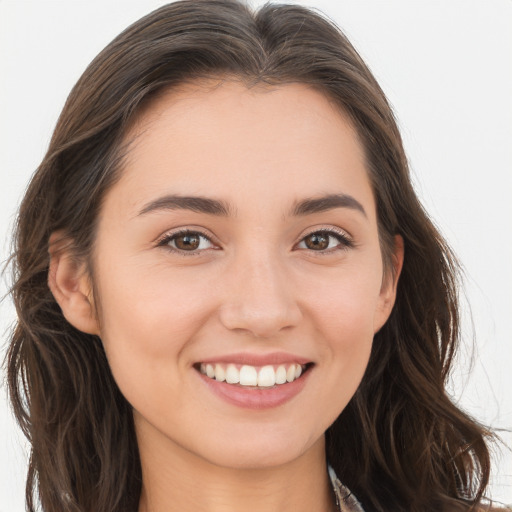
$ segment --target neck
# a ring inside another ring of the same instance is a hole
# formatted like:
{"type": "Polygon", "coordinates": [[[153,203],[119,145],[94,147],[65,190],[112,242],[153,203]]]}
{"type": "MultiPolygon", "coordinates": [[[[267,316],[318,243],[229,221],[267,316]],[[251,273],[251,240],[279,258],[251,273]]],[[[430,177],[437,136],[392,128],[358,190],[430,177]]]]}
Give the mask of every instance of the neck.
{"type": "Polygon", "coordinates": [[[276,512],[330,512],[335,510],[333,495],[326,467],[324,439],[322,438],[304,453],[295,459],[276,466],[260,468],[241,468],[221,467],[211,463],[172,443],[154,445],[151,441],[143,436],[138,436],[142,467],[143,481],[139,512],[170,512],[186,510],[196,512],[233,512],[243,510],[247,512],[257,511],[276,512]]]}

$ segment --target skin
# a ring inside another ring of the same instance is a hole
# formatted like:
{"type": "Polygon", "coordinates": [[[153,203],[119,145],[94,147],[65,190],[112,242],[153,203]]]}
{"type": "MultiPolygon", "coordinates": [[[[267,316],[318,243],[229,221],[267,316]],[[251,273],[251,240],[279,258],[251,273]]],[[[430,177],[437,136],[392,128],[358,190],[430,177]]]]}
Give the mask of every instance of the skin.
{"type": "Polygon", "coordinates": [[[126,137],[132,141],[121,178],[107,194],[102,207],[93,257],[94,295],[91,276],[64,250],[51,249],[50,286],[67,319],[81,330],[101,335],[114,377],[127,400],[132,404],[143,470],[143,489],[139,512],[186,510],[205,511],[327,511],[334,507],[326,472],[324,432],[349,402],[360,382],[369,358],[373,337],[386,321],[393,306],[404,251],[397,237],[393,273],[384,273],[378,237],[375,202],[366,171],[363,150],[349,119],[318,92],[299,84],[249,89],[237,81],[194,83],[166,92],[145,110],[126,137]],[[194,366],[206,359],[234,353],[266,354],[280,350],[312,361],[303,391],[281,406],[264,409],[246,409],[226,402],[210,391],[194,366]],[[157,209],[141,214],[147,205],[169,194],[212,198],[230,204],[230,215],[221,216],[178,209],[157,209]],[[289,215],[296,202],[328,194],[348,194],[364,208],[340,207],[301,216],[289,215]],[[201,231],[206,237],[194,253],[172,250],[175,240],[162,245],[162,238],[179,228],[201,231]],[[331,236],[326,250],[305,243],[310,233],[337,229],[350,243],[331,236]]]}

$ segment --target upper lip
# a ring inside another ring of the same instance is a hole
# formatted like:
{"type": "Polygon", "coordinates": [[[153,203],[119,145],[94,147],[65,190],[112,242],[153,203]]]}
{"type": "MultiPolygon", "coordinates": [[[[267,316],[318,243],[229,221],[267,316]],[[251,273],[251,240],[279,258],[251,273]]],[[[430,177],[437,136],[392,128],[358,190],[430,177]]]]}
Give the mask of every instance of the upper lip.
{"type": "Polygon", "coordinates": [[[275,365],[293,363],[304,365],[312,361],[309,359],[292,354],[283,352],[273,352],[266,354],[242,353],[234,353],[203,359],[198,362],[206,364],[227,363],[255,366],[275,365]]]}

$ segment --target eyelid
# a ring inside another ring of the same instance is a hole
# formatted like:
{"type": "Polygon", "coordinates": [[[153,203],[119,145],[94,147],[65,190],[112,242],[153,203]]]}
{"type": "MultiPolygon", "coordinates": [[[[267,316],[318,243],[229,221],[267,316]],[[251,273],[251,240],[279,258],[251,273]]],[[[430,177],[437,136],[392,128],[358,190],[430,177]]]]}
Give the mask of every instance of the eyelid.
{"type": "Polygon", "coordinates": [[[311,234],[319,232],[325,232],[337,234],[346,238],[352,241],[353,239],[352,235],[348,231],[337,226],[331,225],[318,225],[307,229],[304,233],[300,235],[299,241],[311,234]]]}
{"type": "Polygon", "coordinates": [[[167,244],[172,238],[179,235],[192,234],[197,234],[205,238],[214,246],[218,247],[219,243],[217,242],[215,237],[201,228],[193,226],[188,226],[186,227],[176,228],[166,232],[159,236],[154,242],[157,247],[164,247],[172,252],[187,256],[198,255],[205,251],[206,249],[190,251],[185,251],[174,248],[167,244]]]}
{"type": "MultiPolygon", "coordinates": [[[[163,247],[172,252],[185,256],[190,256],[199,255],[208,250],[218,250],[220,244],[212,234],[208,233],[203,228],[192,226],[188,226],[174,229],[166,232],[158,237],[155,242],[156,247],[163,247]],[[174,248],[168,244],[173,237],[186,234],[197,234],[205,238],[213,245],[218,247],[190,251],[186,251],[174,248]]],[[[299,249],[307,251],[316,255],[328,255],[341,250],[346,250],[355,247],[355,243],[352,236],[345,230],[336,226],[331,225],[327,226],[315,226],[310,228],[304,233],[302,233],[298,241],[294,245],[294,249],[307,237],[316,233],[325,233],[339,239],[341,247],[317,251],[305,248],[299,249]]]]}
{"type": "Polygon", "coordinates": [[[294,247],[304,241],[304,239],[313,234],[318,233],[325,233],[336,238],[340,238],[341,248],[333,248],[325,250],[320,250],[316,251],[307,249],[301,249],[320,256],[325,255],[329,255],[341,250],[345,250],[356,247],[356,244],[351,234],[347,231],[339,227],[331,225],[327,226],[314,226],[313,228],[309,228],[306,232],[301,235],[299,240],[294,247]]]}

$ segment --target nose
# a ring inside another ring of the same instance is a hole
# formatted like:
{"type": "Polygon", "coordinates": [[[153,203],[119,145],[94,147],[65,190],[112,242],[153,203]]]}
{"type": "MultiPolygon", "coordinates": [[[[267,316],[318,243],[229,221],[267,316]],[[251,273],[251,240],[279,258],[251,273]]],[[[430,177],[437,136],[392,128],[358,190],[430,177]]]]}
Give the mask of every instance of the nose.
{"type": "Polygon", "coordinates": [[[284,330],[297,326],[301,321],[302,313],[294,293],[293,284],[276,260],[270,257],[260,258],[254,256],[237,263],[224,283],[223,303],[220,309],[220,318],[222,323],[227,329],[246,333],[259,338],[271,338],[284,330]]]}

